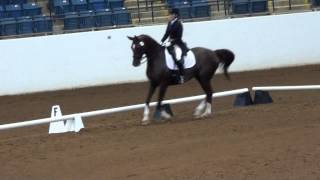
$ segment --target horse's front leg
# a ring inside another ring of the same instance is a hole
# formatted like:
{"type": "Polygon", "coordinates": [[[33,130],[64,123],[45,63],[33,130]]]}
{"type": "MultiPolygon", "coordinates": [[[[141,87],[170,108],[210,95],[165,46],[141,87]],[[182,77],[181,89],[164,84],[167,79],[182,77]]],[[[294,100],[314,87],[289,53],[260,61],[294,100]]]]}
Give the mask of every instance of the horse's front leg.
{"type": "Polygon", "coordinates": [[[165,110],[162,106],[162,102],[164,98],[168,85],[166,84],[161,84],[160,87],[158,101],[155,114],[155,118],[160,119],[162,118],[166,119],[170,119],[172,116],[167,112],[165,110]]]}
{"type": "Polygon", "coordinates": [[[144,113],[144,115],[142,121],[142,125],[146,125],[150,124],[149,113],[150,115],[150,109],[149,104],[153,94],[157,86],[154,84],[150,83],[149,87],[149,91],[145,102],[144,113]]]}

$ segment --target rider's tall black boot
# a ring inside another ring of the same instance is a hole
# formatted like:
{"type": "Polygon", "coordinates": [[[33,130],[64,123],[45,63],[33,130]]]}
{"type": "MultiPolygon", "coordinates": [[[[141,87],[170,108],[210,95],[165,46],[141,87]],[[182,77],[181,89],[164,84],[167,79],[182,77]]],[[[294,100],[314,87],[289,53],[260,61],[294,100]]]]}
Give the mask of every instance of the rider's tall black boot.
{"type": "Polygon", "coordinates": [[[178,61],[176,61],[177,66],[179,71],[180,77],[180,84],[184,83],[184,76],[185,72],[184,74],[184,68],[182,63],[183,61],[183,57],[178,61]]]}

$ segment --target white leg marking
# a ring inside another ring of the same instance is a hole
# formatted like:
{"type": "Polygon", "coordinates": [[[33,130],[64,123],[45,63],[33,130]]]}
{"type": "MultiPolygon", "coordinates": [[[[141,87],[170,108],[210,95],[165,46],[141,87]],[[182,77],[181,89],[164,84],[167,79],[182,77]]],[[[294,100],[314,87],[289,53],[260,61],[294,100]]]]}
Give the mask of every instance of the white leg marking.
{"type": "Polygon", "coordinates": [[[206,117],[210,115],[211,115],[212,111],[211,109],[212,107],[210,103],[206,103],[206,107],[205,112],[200,116],[202,117],[206,117]]]}
{"type": "Polygon", "coordinates": [[[149,111],[149,106],[147,105],[145,105],[144,110],[144,116],[142,120],[142,125],[146,125],[150,123],[149,117],[150,109],[149,111]]]}
{"type": "Polygon", "coordinates": [[[198,106],[197,106],[193,115],[197,117],[199,117],[204,110],[206,105],[206,101],[204,100],[202,100],[198,106]]]}
{"type": "Polygon", "coordinates": [[[164,110],[161,110],[161,117],[165,119],[170,119],[171,117],[171,115],[164,110]]]}

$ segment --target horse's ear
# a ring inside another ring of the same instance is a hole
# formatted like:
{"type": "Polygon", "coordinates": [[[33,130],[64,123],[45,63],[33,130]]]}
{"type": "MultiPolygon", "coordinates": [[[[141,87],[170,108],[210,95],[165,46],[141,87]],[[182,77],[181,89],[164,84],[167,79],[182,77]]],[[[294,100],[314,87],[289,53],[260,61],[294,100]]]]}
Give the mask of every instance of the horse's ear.
{"type": "Polygon", "coordinates": [[[134,38],[134,37],[127,36],[129,40],[132,40],[133,42],[134,38]]]}

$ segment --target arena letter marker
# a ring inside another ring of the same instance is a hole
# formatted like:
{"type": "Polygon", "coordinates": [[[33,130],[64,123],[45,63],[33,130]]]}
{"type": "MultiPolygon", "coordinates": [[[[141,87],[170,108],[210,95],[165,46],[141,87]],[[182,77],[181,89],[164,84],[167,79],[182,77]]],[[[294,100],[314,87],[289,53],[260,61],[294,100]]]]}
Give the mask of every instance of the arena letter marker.
{"type": "MultiPolygon", "coordinates": [[[[62,133],[67,132],[67,129],[65,127],[65,122],[63,121],[57,121],[55,122],[51,122],[49,125],[49,134],[56,133],[62,133]]],[[[62,113],[59,105],[55,105],[53,106],[52,107],[51,114],[51,118],[56,117],[61,117],[62,115],[62,113]]]]}

